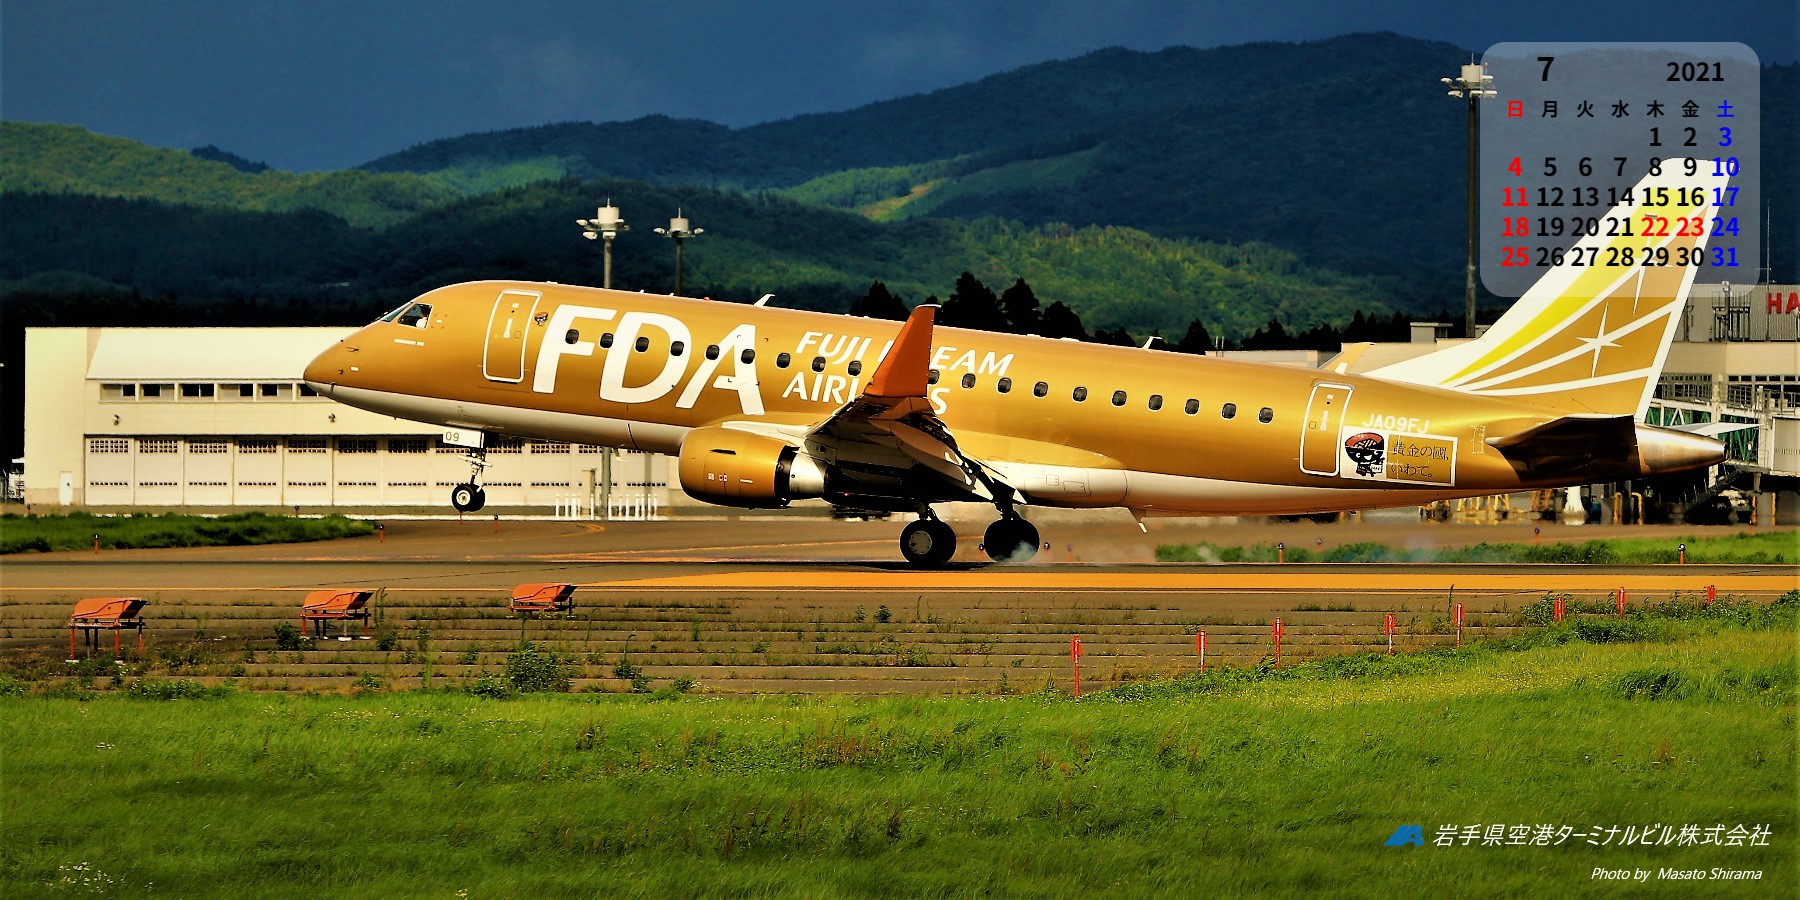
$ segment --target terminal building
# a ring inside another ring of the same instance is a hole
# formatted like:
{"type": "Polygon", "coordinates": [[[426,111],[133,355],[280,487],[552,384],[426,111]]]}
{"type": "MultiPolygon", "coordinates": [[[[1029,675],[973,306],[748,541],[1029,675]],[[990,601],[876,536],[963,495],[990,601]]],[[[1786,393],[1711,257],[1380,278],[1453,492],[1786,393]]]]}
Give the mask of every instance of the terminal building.
{"type": "MultiPolygon", "coordinates": [[[[40,328],[27,330],[23,500],[39,507],[274,507],[449,511],[449,491],[470,478],[465,448],[444,443],[444,428],[368,413],[315,396],[299,379],[305,364],[352,328],[40,328]]],[[[1800,520],[1800,285],[1695,285],[1647,418],[1654,424],[1718,423],[1733,460],[1696,482],[1683,504],[1742,504],[1763,523],[1800,520]]],[[[694,502],[672,484],[666,457],[590,446],[500,437],[490,439],[484,484],[490,509],[601,518],[643,518],[694,502]]],[[[1374,345],[1349,370],[1360,373],[1439,348],[1444,330],[1420,322],[1410,343],[1374,345]]],[[[1316,368],[1330,353],[1229,354],[1316,368]]]]}

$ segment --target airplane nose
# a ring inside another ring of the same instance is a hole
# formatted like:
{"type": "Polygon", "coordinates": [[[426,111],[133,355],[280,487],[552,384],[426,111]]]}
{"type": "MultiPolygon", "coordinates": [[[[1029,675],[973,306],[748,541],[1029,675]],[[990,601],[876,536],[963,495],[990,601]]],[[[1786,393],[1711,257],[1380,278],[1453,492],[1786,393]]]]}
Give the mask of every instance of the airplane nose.
{"type": "Polygon", "coordinates": [[[1641,426],[1636,430],[1640,461],[1647,475],[1684,470],[1719,464],[1727,459],[1724,443],[1716,440],[1690,433],[1641,426]]]}
{"type": "Polygon", "coordinates": [[[333,387],[341,378],[347,366],[344,361],[347,355],[343,341],[339,341],[328,348],[312,360],[304,369],[303,379],[307,386],[319,393],[327,396],[331,395],[333,387]]]}

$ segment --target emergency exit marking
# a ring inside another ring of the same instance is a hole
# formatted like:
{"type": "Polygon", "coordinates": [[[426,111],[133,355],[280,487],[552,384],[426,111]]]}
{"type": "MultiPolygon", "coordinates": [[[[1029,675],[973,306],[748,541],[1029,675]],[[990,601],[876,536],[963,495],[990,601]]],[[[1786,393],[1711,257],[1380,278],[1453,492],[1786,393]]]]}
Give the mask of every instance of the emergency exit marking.
{"type": "Polygon", "coordinates": [[[1498,96],[1480,103],[1479,215],[1481,278],[1487,289],[1500,296],[1519,297],[1551,267],[1563,265],[1605,267],[1621,273],[1642,264],[1693,267],[1696,283],[1755,283],[1760,275],[1760,64],[1753,50],[1740,43],[1506,43],[1493,45],[1481,60],[1498,96]],[[1650,197],[1632,189],[1647,175],[1692,176],[1691,186],[1650,197]],[[1589,235],[1609,240],[1606,252],[1576,252],[1576,245],[1589,235]],[[1668,239],[1704,235],[1703,250],[1679,240],[1669,248],[1668,239]],[[1680,215],[1698,201],[1712,207],[1706,215],[1680,215]]]}

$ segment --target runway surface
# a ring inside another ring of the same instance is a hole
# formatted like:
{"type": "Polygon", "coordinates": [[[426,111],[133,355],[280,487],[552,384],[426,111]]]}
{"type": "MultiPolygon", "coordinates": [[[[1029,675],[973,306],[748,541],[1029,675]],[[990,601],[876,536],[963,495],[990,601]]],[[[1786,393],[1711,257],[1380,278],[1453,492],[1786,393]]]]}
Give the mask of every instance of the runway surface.
{"type": "MultiPolygon", "coordinates": [[[[1270,622],[1280,616],[1289,628],[1284,652],[1302,657],[1385,647],[1383,616],[1396,614],[1401,649],[1450,642],[1452,607],[1463,603],[1476,634],[1501,634],[1518,625],[1516,609],[1554,594],[1606,611],[1622,587],[1634,603],[1700,596],[1710,586],[1721,595],[1766,600],[1800,586],[1800,567],[1732,566],[1157,564],[1156,545],[1202,541],[1240,545],[1281,542],[1314,550],[1365,540],[1416,548],[1531,539],[1529,527],[1367,523],[1332,525],[1152,521],[1147,535],[1127,521],[1040,526],[1054,549],[1027,566],[984,564],[975,550],[983,522],[964,526],[957,563],[941,571],[910,570],[898,557],[899,522],[838,522],[812,517],[630,523],[398,521],[387,523],[385,535],[316,544],[21,555],[0,560],[0,647],[12,654],[64,654],[67,610],[81,596],[145,596],[152,644],[212,648],[195,675],[242,677],[251,687],[344,687],[363,673],[378,672],[393,685],[494,671],[520,639],[541,640],[585,662],[580,683],[603,689],[626,689],[615,668],[627,656],[655,678],[691,677],[713,691],[968,691],[1059,677],[1072,636],[1083,636],[1094,677],[1124,680],[1193,664],[1198,632],[1207,631],[1213,660],[1248,663],[1271,653],[1270,622]],[[398,652],[378,653],[371,643],[329,644],[304,654],[269,653],[275,623],[294,620],[304,592],[321,587],[385,588],[377,624],[410,647],[428,633],[437,667],[423,672],[398,652]],[[577,611],[568,619],[526,621],[507,615],[506,598],[517,583],[576,582],[577,611]]],[[[1576,528],[1543,537],[1582,540],[1621,534],[1667,537],[1671,545],[1695,530],[1576,528]]]]}

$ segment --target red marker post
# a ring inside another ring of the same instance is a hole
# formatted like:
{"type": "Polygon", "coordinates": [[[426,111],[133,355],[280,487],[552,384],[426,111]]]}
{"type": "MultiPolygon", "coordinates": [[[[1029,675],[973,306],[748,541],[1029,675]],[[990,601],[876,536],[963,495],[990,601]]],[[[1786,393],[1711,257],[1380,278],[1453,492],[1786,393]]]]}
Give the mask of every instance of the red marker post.
{"type": "Polygon", "coordinates": [[[1072,636],[1070,642],[1070,653],[1073,664],[1074,676],[1074,696],[1078,700],[1081,696],[1080,679],[1080,661],[1082,653],[1082,643],[1079,636],[1072,636]]]}
{"type": "Polygon", "coordinates": [[[1460,647],[1462,642],[1464,624],[1465,620],[1465,607],[1463,603],[1459,602],[1454,605],[1453,615],[1456,632],[1456,646],[1460,647]]]}
{"type": "Polygon", "coordinates": [[[1620,587],[1617,592],[1616,597],[1616,607],[1619,618],[1623,619],[1626,613],[1627,597],[1627,593],[1625,587],[1620,587]]]}
{"type": "Polygon", "coordinates": [[[1385,615],[1384,626],[1384,630],[1387,638],[1389,655],[1394,655],[1394,636],[1396,628],[1396,620],[1394,614],[1390,613],[1385,615]]]}
{"type": "Polygon", "coordinates": [[[1680,543],[1678,546],[1678,565],[1685,565],[1686,561],[1686,547],[1685,543],[1680,543]]]}
{"type": "Polygon", "coordinates": [[[1561,597],[1556,597],[1553,602],[1554,608],[1554,619],[1557,623],[1563,621],[1565,613],[1565,598],[1561,597]]]}
{"type": "Polygon", "coordinates": [[[1282,641],[1285,631],[1283,620],[1280,618],[1274,618],[1272,625],[1272,632],[1275,654],[1275,667],[1279,670],[1281,663],[1281,655],[1282,641]]]}
{"type": "Polygon", "coordinates": [[[1285,563],[1285,542],[1278,542],[1277,548],[1278,550],[1278,563],[1285,563]]]}
{"type": "Polygon", "coordinates": [[[1711,585],[1709,584],[1706,589],[1706,605],[1711,606],[1716,600],[1717,593],[1716,590],[1716,585],[1711,585]]]}

